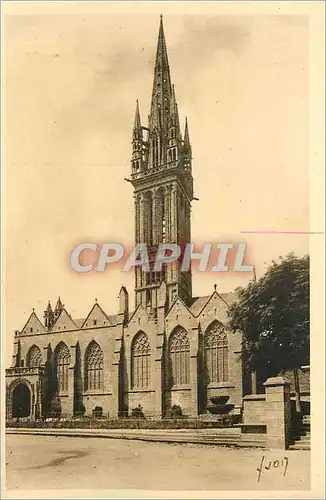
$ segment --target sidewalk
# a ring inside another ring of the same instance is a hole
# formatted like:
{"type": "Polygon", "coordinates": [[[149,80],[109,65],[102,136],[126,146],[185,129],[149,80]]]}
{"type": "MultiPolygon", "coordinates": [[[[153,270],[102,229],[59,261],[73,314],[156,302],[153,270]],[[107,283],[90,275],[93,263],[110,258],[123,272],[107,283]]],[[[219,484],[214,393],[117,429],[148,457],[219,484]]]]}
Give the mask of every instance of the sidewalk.
{"type": "Polygon", "coordinates": [[[244,447],[265,447],[265,435],[259,434],[248,434],[242,435],[240,428],[210,429],[182,429],[174,430],[156,429],[157,430],[140,429],[54,429],[7,428],[6,434],[27,435],[58,436],[75,437],[120,439],[175,443],[186,443],[214,445],[244,447]]]}

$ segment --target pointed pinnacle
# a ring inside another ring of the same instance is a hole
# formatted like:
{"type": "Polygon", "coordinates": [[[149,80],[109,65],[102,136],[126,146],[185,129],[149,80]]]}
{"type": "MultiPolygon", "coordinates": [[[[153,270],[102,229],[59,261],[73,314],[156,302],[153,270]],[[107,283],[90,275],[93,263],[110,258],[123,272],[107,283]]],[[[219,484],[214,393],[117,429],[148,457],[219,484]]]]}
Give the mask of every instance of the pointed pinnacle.
{"type": "Polygon", "coordinates": [[[141,127],[141,123],[139,107],[139,102],[137,98],[136,103],[136,107],[134,123],[134,129],[139,129],[141,127]]]}
{"type": "Polygon", "coordinates": [[[60,310],[60,312],[63,308],[64,307],[61,301],[60,297],[59,295],[55,308],[56,311],[60,310]]]}
{"type": "Polygon", "coordinates": [[[188,122],[186,117],[185,124],[184,142],[184,146],[189,149],[191,149],[189,134],[188,127],[188,122]]]}

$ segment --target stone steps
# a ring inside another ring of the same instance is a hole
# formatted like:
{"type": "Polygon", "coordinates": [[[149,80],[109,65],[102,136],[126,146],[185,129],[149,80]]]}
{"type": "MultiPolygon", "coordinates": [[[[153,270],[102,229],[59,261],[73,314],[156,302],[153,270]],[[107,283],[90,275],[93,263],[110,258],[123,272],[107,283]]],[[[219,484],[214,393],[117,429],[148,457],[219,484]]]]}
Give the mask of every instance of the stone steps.
{"type": "Polygon", "coordinates": [[[227,432],[230,430],[211,432],[205,432],[186,430],[178,431],[160,430],[159,432],[154,430],[122,430],[70,429],[16,429],[13,428],[5,430],[7,434],[50,436],[80,437],[97,438],[125,439],[158,442],[199,444],[221,446],[246,447],[265,447],[265,437],[256,435],[247,434],[243,436],[237,432],[227,432]]]}
{"type": "Polygon", "coordinates": [[[310,450],[310,441],[309,443],[301,442],[295,442],[295,444],[290,445],[289,448],[291,450],[310,450]]]}
{"type": "Polygon", "coordinates": [[[289,449],[294,450],[310,450],[311,445],[310,430],[310,415],[305,415],[302,419],[302,423],[300,427],[296,433],[292,436],[292,440],[289,449]]]}

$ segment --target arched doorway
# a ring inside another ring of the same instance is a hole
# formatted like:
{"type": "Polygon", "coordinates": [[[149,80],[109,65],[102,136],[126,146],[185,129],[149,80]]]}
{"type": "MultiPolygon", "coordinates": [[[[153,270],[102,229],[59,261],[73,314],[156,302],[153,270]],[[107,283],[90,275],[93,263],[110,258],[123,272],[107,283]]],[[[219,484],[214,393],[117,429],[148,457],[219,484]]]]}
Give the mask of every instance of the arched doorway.
{"type": "Polygon", "coordinates": [[[13,400],[12,415],[14,418],[21,417],[29,417],[31,414],[31,395],[30,390],[25,383],[21,383],[13,390],[13,400]]]}

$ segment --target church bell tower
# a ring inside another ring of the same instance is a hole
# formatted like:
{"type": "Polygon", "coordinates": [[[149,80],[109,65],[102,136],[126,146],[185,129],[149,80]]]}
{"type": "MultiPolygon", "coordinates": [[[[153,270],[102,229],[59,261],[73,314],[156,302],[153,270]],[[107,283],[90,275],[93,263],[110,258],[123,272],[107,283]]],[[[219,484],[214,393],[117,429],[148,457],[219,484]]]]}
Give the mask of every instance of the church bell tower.
{"type": "Polygon", "coordinates": [[[164,33],[162,17],[161,15],[156,56],[151,104],[147,128],[141,124],[139,105],[137,100],[132,137],[132,168],[131,179],[134,189],[135,211],[135,243],[143,243],[147,245],[150,263],[150,272],[145,272],[138,265],[135,275],[136,306],[142,304],[151,310],[155,310],[157,301],[157,292],[162,280],[166,283],[168,305],[178,296],[188,303],[192,295],[191,272],[180,272],[181,261],[164,265],[161,272],[153,272],[153,264],[159,243],[177,243],[183,248],[185,244],[191,242],[190,234],[191,204],[193,198],[192,155],[187,120],[185,124],[184,134],[181,133],[177,104],[174,87],[171,83],[170,71],[164,33]]]}

